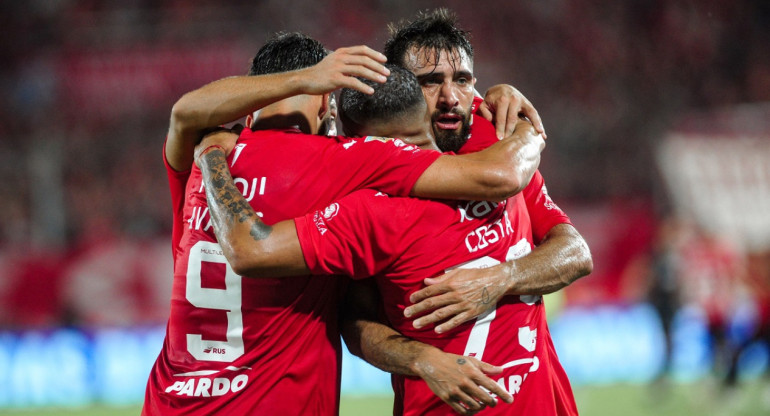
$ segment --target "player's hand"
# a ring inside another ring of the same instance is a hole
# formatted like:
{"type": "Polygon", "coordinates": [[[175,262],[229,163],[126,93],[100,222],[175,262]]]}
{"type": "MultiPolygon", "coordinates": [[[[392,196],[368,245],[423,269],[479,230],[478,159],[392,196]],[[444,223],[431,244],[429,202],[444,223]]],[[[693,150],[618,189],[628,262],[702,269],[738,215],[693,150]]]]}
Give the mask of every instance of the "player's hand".
{"type": "Polygon", "coordinates": [[[499,84],[492,87],[486,92],[483,103],[480,105],[479,110],[482,116],[495,124],[498,140],[510,135],[514,131],[514,127],[520,116],[524,116],[532,122],[537,132],[547,138],[542,121],[537,111],[532,104],[522,93],[512,86],[507,84],[499,84]]]}
{"type": "Polygon", "coordinates": [[[194,159],[197,166],[200,153],[209,147],[215,145],[221,146],[225,151],[225,156],[229,155],[235,146],[238,136],[234,131],[238,131],[236,126],[236,130],[220,129],[208,134],[202,139],[200,143],[195,146],[194,155],[194,159]]]}
{"type": "Polygon", "coordinates": [[[514,400],[510,394],[487,375],[500,374],[504,369],[485,363],[474,358],[446,353],[437,349],[430,349],[420,356],[415,367],[418,374],[428,385],[433,392],[459,414],[468,415],[474,414],[488,406],[493,407],[497,405],[496,395],[506,403],[510,403],[514,400]]]}
{"type": "Polygon", "coordinates": [[[314,66],[302,71],[305,76],[305,93],[318,95],[334,91],[339,88],[352,88],[367,94],[372,94],[375,90],[355,77],[361,77],[375,82],[384,83],[391,72],[382,64],[387,61],[384,55],[366,46],[358,46],[339,48],[327,56],[320,62],[314,66]]]}
{"type": "Polygon", "coordinates": [[[450,330],[465,322],[469,321],[494,308],[497,303],[506,293],[510,274],[507,263],[496,266],[482,269],[456,269],[435,278],[428,278],[423,281],[428,286],[410,295],[410,302],[415,303],[404,310],[405,317],[419,316],[424,313],[429,313],[414,320],[413,326],[418,329],[434,323],[446,321],[435,327],[435,332],[442,333],[450,330]]]}

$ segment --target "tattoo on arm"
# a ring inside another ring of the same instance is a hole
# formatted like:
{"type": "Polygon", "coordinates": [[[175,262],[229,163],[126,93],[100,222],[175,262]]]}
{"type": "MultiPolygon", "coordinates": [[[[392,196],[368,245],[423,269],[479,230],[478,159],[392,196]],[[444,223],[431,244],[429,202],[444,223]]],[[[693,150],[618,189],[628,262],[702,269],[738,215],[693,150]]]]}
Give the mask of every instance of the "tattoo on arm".
{"type": "Polygon", "coordinates": [[[457,364],[462,365],[464,365],[466,362],[467,361],[463,358],[459,358],[456,360],[457,364]]]}
{"type": "Polygon", "coordinates": [[[206,191],[211,218],[217,228],[223,230],[233,228],[237,223],[252,222],[250,234],[254,240],[258,241],[268,238],[273,228],[263,223],[259,217],[240,192],[235,186],[227,164],[224,152],[219,149],[212,149],[200,157],[201,170],[206,191]]]}

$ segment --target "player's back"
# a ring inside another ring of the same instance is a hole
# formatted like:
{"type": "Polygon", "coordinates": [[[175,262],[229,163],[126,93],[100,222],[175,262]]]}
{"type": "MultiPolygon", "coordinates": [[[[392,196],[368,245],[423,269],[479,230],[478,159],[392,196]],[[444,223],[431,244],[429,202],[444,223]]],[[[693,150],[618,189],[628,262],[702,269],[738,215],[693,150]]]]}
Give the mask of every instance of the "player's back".
{"type": "MultiPolygon", "coordinates": [[[[176,255],[170,317],[163,349],[150,377],[145,408],[147,414],[213,414],[221,412],[238,413],[322,415],[336,414],[338,407],[340,346],[335,314],[343,279],[312,279],[307,276],[284,279],[241,278],[231,270],[214,237],[200,171],[193,168],[186,186],[184,207],[181,215],[185,225],[176,255]]],[[[296,131],[245,131],[227,160],[237,187],[267,224],[294,217],[321,207],[366,184],[390,189],[407,195],[420,173],[438,156],[420,152],[406,152],[387,142],[361,147],[361,143],[350,141],[341,146],[334,139],[304,135],[296,131]],[[403,172],[393,178],[378,174],[392,169],[403,172]]]]}
{"type": "MultiPolygon", "coordinates": [[[[502,414],[533,405],[544,415],[570,414],[557,411],[558,406],[575,407],[569,394],[563,397],[557,389],[565,385],[566,379],[555,357],[540,297],[507,296],[488,314],[444,334],[435,334],[432,326],[418,330],[411,325],[414,318],[405,318],[403,312],[412,293],[424,287],[423,279],[437,276],[455,267],[476,268],[487,267],[528,254],[534,246],[529,210],[523,193],[501,204],[484,201],[462,202],[440,202],[390,197],[369,191],[361,191],[347,197],[326,209],[295,220],[307,264],[315,274],[341,273],[360,278],[375,275],[389,324],[405,335],[455,354],[471,356],[506,368],[496,379],[515,397],[516,406],[501,405],[489,414],[502,414]]],[[[418,378],[394,376],[397,408],[408,414],[446,414],[451,410],[430,391],[426,383],[418,378]]],[[[542,188],[542,183],[535,182],[529,191],[542,188]]]]}

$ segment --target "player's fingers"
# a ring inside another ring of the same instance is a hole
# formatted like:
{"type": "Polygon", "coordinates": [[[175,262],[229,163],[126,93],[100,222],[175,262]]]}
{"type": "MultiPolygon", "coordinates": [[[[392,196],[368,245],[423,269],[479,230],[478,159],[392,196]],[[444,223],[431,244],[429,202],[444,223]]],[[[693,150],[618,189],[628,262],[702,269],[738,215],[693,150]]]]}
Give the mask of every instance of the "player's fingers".
{"type": "Polygon", "coordinates": [[[410,295],[410,302],[415,303],[415,304],[431,297],[445,293],[448,291],[448,286],[439,284],[434,284],[426,287],[415,292],[410,295]]]}
{"type": "Polygon", "coordinates": [[[377,61],[366,56],[356,55],[348,55],[344,60],[345,68],[349,69],[357,67],[365,68],[380,75],[385,77],[390,75],[390,70],[381,63],[377,61]]]}
{"type": "Polygon", "coordinates": [[[467,414],[474,414],[485,407],[485,403],[481,403],[477,400],[473,396],[468,394],[463,390],[459,390],[453,395],[453,399],[459,402],[467,408],[471,413],[464,413],[467,414]]]}
{"type": "Polygon", "coordinates": [[[349,77],[354,77],[366,79],[375,82],[380,83],[384,83],[388,80],[386,76],[371,70],[358,66],[351,66],[343,73],[349,77]]]}
{"type": "Polygon", "coordinates": [[[366,94],[370,95],[374,93],[374,88],[366,84],[360,80],[354,77],[345,77],[337,83],[339,88],[348,88],[356,90],[366,94]]]}
{"type": "Polygon", "coordinates": [[[502,97],[496,106],[495,120],[495,124],[496,134],[499,140],[506,137],[505,133],[509,110],[511,103],[508,97],[502,97]]]}
{"type": "Polygon", "coordinates": [[[477,412],[472,412],[460,403],[456,401],[450,401],[446,403],[457,413],[463,415],[470,415],[475,413],[477,412]]]}
{"type": "Polygon", "coordinates": [[[464,390],[467,395],[471,397],[474,402],[479,406],[479,410],[484,407],[488,406],[493,407],[497,404],[496,399],[485,390],[480,387],[475,382],[465,386],[464,385],[464,390]]]}
{"type": "Polygon", "coordinates": [[[436,333],[442,333],[447,332],[472,319],[476,318],[478,315],[471,314],[464,311],[458,314],[453,317],[448,321],[436,327],[435,330],[436,333]]]}
{"type": "MultiPolygon", "coordinates": [[[[417,319],[413,322],[413,326],[418,329],[434,323],[442,321],[453,315],[458,314],[462,312],[462,307],[456,304],[450,304],[434,311],[428,315],[421,317],[417,319]]],[[[437,334],[443,332],[436,329],[437,334]]]]}
{"type": "Polygon", "coordinates": [[[492,110],[489,105],[485,102],[484,103],[483,101],[479,107],[479,111],[482,117],[491,122],[493,119],[493,115],[492,110]]]}
{"type": "Polygon", "coordinates": [[[472,360],[483,373],[492,375],[501,373],[504,370],[502,366],[497,366],[475,359],[472,360]]]}
{"type": "Polygon", "coordinates": [[[346,54],[357,55],[361,55],[366,56],[379,62],[383,63],[387,61],[387,59],[385,55],[365,45],[358,45],[356,46],[341,48],[337,51],[344,49],[346,54]]]}
{"type": "Polygon", "coordinates": [[[504,136],[502,137],[507,137],[513,134],[516,125],[519,120],[519,114],[520,112],[518,106],[511,105],[508,109],[507,119],[506,120],[504,136]]]}
{"type": "MultiPolygon", "coordinates": [[[[404,314],[406,318],[418,315],[424,312],[433,310],[447,305],[453,303],[453,297],[444,293],[429,297],[404,309],[404,314]]],[[[440,294],[444,292],[436,292],[440,294]]]]}
{"type": "Polygon", "coordinates": [[[429,286],[438,284],[443,282],[447,280],[452,276],[455,274],[456,270],[431,278],[426,278],[423,280],[425,284],[429,286]]]}
{"type": "Polygon", "coordinates": [[[543,124],[538,112],[531,103],[525,97],[525,99],[520,112],[522,114],[531,121],[536,131],[543,135],[543,138],[546,139],[547,137],[543,124]]]}
{"type": "Polygon", "coordinates": [[[351,64],[341,68],[340,68],[338,73],[333,75],[339,81],[345,81],[340,77],[351,78],[361,78],[380,83],[383,83],[387,81],[387,76],[375,71],[360,65],[351,64]]]}
{"type": "MultiPolygon", "coordinates": [[[[502,386],[495,382],[489,377],[484,376],[474,381],[476,381],[480,387],[483,387],[484,391],[488,392],[498,397],[506,403],[513,403],[513,398],[511,394],[505,390],[502,386]]],[[[494,397],[490,396],[491,400],[494,404],[485,403],[490,406],[495,406],[497,403],[494,397]]]]}

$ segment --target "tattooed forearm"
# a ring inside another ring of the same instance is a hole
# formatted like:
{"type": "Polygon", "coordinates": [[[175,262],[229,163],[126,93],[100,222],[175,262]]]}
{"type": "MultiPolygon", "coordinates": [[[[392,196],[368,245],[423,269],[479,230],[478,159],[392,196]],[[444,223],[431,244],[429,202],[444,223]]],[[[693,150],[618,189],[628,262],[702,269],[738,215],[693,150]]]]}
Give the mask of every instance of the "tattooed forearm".
{"type": "Polygon", "coordinates": [[[212,220],[219,239],[220,234],[229,235],[239,223],[251,224],[249,233],[253,239],[258,241],[266,238],[272,233],[272,227],[264,224],[254,210],[236,187],[228,167],[224,152],[219,149],[212,149],[199,157],[198,161],[200,165],[208,203],[210,215],[212,220]]]}

